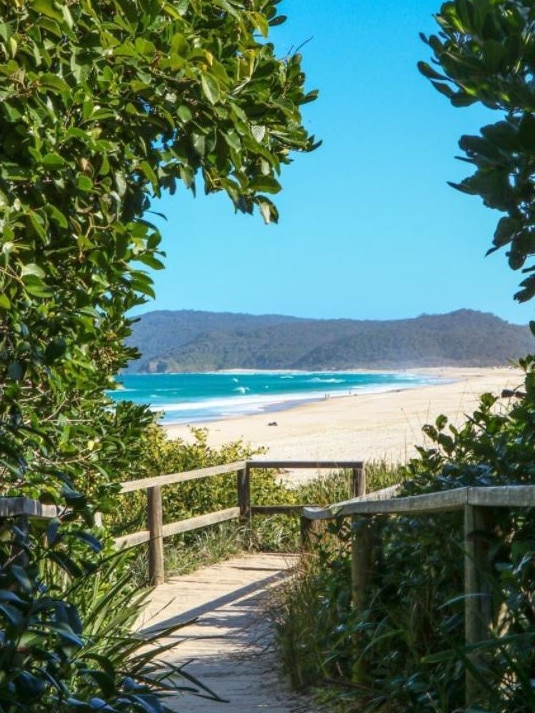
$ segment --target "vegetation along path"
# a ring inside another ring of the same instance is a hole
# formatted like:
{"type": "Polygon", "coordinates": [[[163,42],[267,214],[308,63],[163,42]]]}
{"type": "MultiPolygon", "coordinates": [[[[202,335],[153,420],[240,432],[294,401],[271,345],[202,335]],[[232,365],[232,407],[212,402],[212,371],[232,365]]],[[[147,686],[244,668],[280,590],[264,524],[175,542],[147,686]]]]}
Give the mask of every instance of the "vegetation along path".
{"type": "Polygon", "coordinates": [[[278,669],[269,620],[265,613],[265,603],[270,589],[288,577],[297,560],[295,555],[257,554],[240,556],[213,566],[204,567],[189,575],[178,576],[157,587],[143,616],[142,628],[152,628],[192,619],[197,621],[176,632],[177,645],[166,654],[176,664],[192,661],[185,669],[227,702],[220,702],[189,695],[177,697],[172,706],[177,711],[217,713],[252,713],[259,710],[268,713],[321,713],[309,700],[292,693],[285,678],[278,669]]]}

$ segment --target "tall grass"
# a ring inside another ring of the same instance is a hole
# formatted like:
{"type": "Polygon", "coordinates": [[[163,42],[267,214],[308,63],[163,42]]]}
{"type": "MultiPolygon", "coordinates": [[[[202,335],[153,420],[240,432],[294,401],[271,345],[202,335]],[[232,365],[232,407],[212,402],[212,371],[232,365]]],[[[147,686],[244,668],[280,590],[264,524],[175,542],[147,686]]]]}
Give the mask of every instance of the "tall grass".
{"type": "MultiPolygon", "coordinates": [[[[276,640],[282,665],[296,689],[326,686],[336,680],[342,686],[335,689],[335,699],[344,701],[344,685],[354,692],[355,685],[351,678],[354,650],[354,633],[358,626],[351,608],[350,526],[346,522],[328,525],[317,537],[311,551],[303,555],[295,575],[277,591],[271,601],[268,612],[275,626],[276,640]]],[[[326,504],[349,499],[350,473],[341,471],[305,483],[299,489],[299,495],[305,501],[326,504]]],[[[403,476],[400,467],[383,462],[375,462],[366,465],[368,491],[372,492],[399,483],[403,476]]]]}

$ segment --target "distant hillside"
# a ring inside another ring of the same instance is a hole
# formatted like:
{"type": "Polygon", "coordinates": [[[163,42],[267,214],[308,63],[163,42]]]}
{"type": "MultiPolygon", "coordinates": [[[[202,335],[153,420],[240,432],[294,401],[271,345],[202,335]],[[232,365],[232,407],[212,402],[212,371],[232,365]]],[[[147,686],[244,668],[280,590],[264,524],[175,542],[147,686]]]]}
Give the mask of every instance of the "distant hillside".
{"type": "Polygon", "coordinates": [[[424,315],[411,319],[386,321],[330,320],[316,320],[273,315],[254,315],[195,311],[155,311],[144,314],[135,325],[129,343],[136,346],[142,354],[142,358],[131,364],[130,372],[206,371],[237,368],[252,369],[285,369],[330,370],[365,368],[398,368],[453,365],[462,366],[495,366],[516,359],[534,350],[535,340],[527,327],[510,324],[490,314],[467,310],[461,310],[444,315],[424,315]]]}

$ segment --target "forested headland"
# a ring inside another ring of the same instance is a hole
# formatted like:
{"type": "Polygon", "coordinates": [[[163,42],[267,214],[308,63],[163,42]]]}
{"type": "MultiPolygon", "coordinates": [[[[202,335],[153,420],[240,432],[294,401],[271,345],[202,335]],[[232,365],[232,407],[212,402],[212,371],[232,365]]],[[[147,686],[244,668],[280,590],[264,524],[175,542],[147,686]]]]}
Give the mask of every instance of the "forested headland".
{"type": "Polygon", "coordinates": [[[403,368],[433,366],[492,366],[506,364],[533,350],[533,337],[528,326],[513,325],[491,314],[464,309],[442,315],[423,315],[410,319],[384,321],[340,319],[321,320],[275,315],[255,315],[196,311],[155,311],[144,314],[134,326],[130,344],[141,352],[141,358],[130,363],[130,372],[180,372],[231,369],[273,369],[336,370],[360,368],[403,368]]]}

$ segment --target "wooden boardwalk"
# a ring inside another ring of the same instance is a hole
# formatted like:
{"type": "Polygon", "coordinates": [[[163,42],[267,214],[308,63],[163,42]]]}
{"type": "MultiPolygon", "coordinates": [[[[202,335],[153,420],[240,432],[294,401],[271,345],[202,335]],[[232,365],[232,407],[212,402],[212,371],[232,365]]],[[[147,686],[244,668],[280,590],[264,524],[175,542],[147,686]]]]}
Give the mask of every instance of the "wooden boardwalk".
{"type": "Polygon", "coordinates": [[[227,702],[220,703],[187,694],[178,696],[170,702],[174,710],[198,713],[322,713],[308,698],[292,693],[278,666],[273,646],[271,627],[265,614],[264,603],[270,589],[283,581],[297,561],[295,556],[263,554],[259,555],[244,555],[210,567],[204,567],[192,574],[173,578],[156,588],[141,622],[141,628],[150,628],[193,619],[197,621],[176,632],[177,646],[166,656],[177,665],[191,660],[186,669],[227,702]]]}

